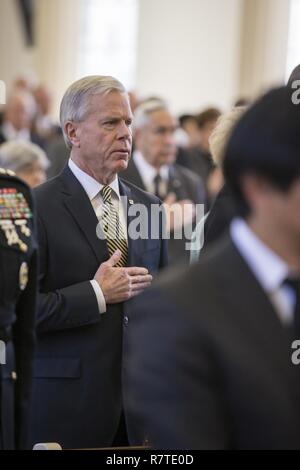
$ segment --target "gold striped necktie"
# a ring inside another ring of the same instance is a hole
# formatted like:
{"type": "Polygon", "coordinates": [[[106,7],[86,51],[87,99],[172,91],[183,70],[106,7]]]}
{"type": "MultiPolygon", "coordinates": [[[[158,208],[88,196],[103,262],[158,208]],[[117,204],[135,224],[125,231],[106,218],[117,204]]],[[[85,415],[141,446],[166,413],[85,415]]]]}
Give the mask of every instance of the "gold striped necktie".
{"type": "Polygon", "coordinates": [[[126,266],[127,262],[128,254],[128,249],[127,242],[121,223],[120,225],[119,215],[112,202],[112,189],[109,185],[102,187],[101,193],[103,201],[102,228],[106,237],[106,241],[110,257],[118,248],[122,254],[120,261],[114,266],[121,267],[126,266]]]}

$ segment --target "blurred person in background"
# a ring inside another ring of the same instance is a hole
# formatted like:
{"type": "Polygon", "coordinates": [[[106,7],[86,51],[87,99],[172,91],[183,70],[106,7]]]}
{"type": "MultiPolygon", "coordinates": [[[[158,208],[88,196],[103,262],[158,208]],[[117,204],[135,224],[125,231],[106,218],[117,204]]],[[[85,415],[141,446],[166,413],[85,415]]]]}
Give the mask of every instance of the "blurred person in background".
{"type": "Polygon", "coordinates": [[[29,187],[9,170],[0,168],[0,336],[1,346],[0,353],[1,357],[0,364],[0,450],[28,449],[28,421],[30,409],[35,331],[35,315],[37,291],[37,249],[33,198],[29,187]]]}
{"type": "Polygon", "coordinates": [[[181,120],[185,129],[189,136],[189,139],[191,144],[188,149],[188,152],[179,152],[177,159],[177,162],[193,171],[203,180],[207,194],[208,194],[208,179],[215,166],[210,152],[209,143],[209,138],[215,127],[218,119],[222,112],[215,108],[208,108],[193,117],[195,118],[183,116],[181,120]]]}
{"type": "Polygon", "coordinates": [[[222,166],[227,144],[234,128],[245,111],[245,107],[237,107],[220,116],[213,132],[210,137],[209,142],[212,156],[215,166],[209,177],[208,184],[212,201],[212,205],[209,211],[203,219],[196,226],[193,236],[193,242],[191,248],[191,263],[198,260],[201,250],[205,248],[217,239],[227,230],[232,219],[236,213],[236,209],[228,185],[224,184],[224,180],[222,166]]]}
{"type": "Polygon", "coordinates": [[[49,161],[44,150],[37,145],[30,142],[14,141],[10,141],[0,145],[0,167],[14,171],[18,177],[25,181],[29,186],[33,188],[41,184],[46,181],[46,171],[49,165],[49,161]]]}
{"type": "MultiPolygon", "coordinates": [[[[175,132],[177,128],[177,123],[166,104],[161,100],[151,99],[140,105],[136,110],[134,117],[134,129],[135,149],[127,168],[121,176],[141,188],[155,195],[164,202],[167,211],[172,211],[182,207],[186,218],[182,220],[180,225],[184,223],[187,225],[192,224],[195,216],[196,204],[205,204],[205,193],[204,186],[200,178],[194,173],[176,163],[176,149],[175,132]]],[[[170,265],[176,263],[180,260],[188,262],[190,253],[185,249],[186,240],[184,236],[180,239],[175,239],[173,235],[175,226],[170,225],[169,256],[170,265]]]]}
{"type": "Polygon", "coordinates": [[[50,91],[44,84],[40,84],[33,89],[32,93],[36,103],[36,114],[34,119],[33,128],[35,133],[48,144],[51,139],[58,135],[62,136],[62,132],[60,126],[55,125],[50,115],[52,103],[52,96],[50,91]]]}
{"type": "Polygon", "coordinates": [[[36,109],[35,101],[30,93],[26,91],[17,91],[10,95],[4,108],[2,122],[0,128],[0,144],[12,140],[31,142],[35,143],[43,147],[45,142],[32,130],[33,121],[36,109]]]}
{"type": "Polygon", "coordinates": [[[228,234],[211,247],[201,260],[188,269],[164,274],[157,283],[137,300],[130,318],[130,335],[131,353],[127,360],[124,385],[127,389],[128,430],[131,445],[144,442],[157,449],[300,449],[300,383],[299,364],[300,307],[300,106],[292,103],[288,88],[282,87],[268,93],[257,101],[242,117],[235,128],[226,149],[223,165],[225,177],[237,209],[228,234]]]}

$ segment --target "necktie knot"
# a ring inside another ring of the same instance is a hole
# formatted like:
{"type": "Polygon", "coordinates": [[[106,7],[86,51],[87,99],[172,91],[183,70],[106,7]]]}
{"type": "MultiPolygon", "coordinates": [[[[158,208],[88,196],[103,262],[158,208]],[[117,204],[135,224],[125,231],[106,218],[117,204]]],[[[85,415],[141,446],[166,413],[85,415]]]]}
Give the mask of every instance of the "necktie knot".
{"type": "Polygon", "coordinates": [[[112,197],[112,188],[110,186],[106,185],[101,189],[101,193],[103,200],[104,203],[111,203],[112,197]]]}

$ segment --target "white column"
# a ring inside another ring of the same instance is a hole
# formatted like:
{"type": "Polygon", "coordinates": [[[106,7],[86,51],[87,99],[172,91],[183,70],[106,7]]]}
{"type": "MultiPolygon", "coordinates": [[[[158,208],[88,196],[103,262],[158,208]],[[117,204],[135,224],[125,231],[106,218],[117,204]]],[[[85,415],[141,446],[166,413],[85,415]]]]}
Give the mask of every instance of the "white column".
{"type": "Polygon", "coordinates": [[[53,116],[56,120],[58,116],[59,105],[64,92],[71,83],[78,78],[76,74],[77,66],[77,55],[81,9],[82,4],[81,0],[38,0],[36,3],[36,35],[38,47],[36,54],[36,68],[39,79],[49,87],[53,92],[54,101],[53,112],[53,116]]]}
{"type": "Polygon", "coordinates": [[[287,55],[287,50],[289,26],[290,0],[244,0],[244,7],[242,29],[241,65],[240,88],[240,94],[253,97],[262,92],[267,88],[284,83],[287,55]]]}

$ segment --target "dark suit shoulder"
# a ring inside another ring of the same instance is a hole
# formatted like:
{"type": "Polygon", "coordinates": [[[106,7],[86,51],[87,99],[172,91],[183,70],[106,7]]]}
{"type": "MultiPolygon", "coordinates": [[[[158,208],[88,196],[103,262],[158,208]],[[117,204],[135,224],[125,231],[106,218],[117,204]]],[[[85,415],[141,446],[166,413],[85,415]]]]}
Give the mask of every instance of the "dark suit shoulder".
{"type": "Polygon", "coordinates": [[[191,266],[187,267],[179,266],[174,270],[163,273],[156,282],[152,285],[172,297],[177,297],[177,294],[183,293],[183,299],[190,300],[191,296],[201,297],[201,295],[205,295],[213,290],[217,289],[215,280],[219,277],[220,272],[228,269],[238,258],[242,259],[238,253],[228,234],[216,243],[213,243],[199,261],[191,266]]]}
{"type": "MultiPolygon", "coordinates": [[[[46,198],[49,198],[51,193],[51,197],[55,197],[55,194],[58,190],[63,188],[63,184],[59,174],[58,175],[48,180],[44,183],[38,186],[33,190],[35,197],[38,202],[42,201],[46,198]]],[[[49,199],[46,199],[49,201],[50,203],[49,199]]]]}
{"type": "Polygon", "coordinates": [[[196,185],[197,184],[199,184],[199,182],[202,182],[200,177],[193,171],[177,163],[173,165],[174,171],[177,177],[181,177],[190,182],[196,185]]]}

